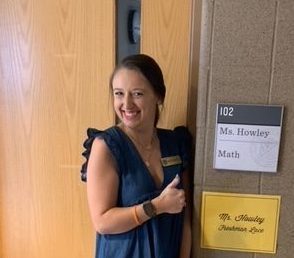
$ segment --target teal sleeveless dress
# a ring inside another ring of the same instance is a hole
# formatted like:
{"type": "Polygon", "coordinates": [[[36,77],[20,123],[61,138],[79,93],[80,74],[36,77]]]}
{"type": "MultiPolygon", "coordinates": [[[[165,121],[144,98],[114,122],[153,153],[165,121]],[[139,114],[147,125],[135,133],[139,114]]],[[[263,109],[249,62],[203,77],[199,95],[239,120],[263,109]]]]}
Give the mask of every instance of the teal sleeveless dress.
{"type": "MultiPolygon", "coordinates": [[[[83,155],[87,160],[83,165],[81,173],[83,181],[86,181],[86,173],[87,163],[93,141],[96,137],[103,138],[118,165],[119,186],[117,203],[117,207],[127,207],[136,205],[160,195],[162,191],[174,178],[177,174],[182,178],[183,172],[189,164],[190,156],[190,148],[191,140],[190,135],[185,127],[178,127],[173,130],[157,129],[157,133],[160,144],[162,158],[180,156],[181,160],[180,164],[172,165],[167,164],[163,166],[164,178],[163,182],[160,188],[157,187],[145,164],[133,143],[123,131],[119,127],[115,126],[104,131],[100,131],[95,129],[88,129],[88,139],[84,142],[85,151],[83,155]]],[[[96,238],[96,258],[178,258],[181,244],[183,224],[183,212],[176,214],[161,214],[151,219],[139,226],[127,232],[119,234],[107,234],[101,235],[97,233],[96,238]]],[[[182,188],[181,182],[177,188],[182,188]]]]}

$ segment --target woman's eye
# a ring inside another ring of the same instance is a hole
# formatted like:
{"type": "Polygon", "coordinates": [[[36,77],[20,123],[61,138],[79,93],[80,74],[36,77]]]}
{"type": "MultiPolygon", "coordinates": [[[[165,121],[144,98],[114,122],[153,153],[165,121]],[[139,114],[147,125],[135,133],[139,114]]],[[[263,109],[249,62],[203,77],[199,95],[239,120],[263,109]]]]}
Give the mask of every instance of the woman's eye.
{"type": "Polygon", "coordinates": [[[117,91],[115,91],[114,94],[114,96],[119,97],[123,96],[123,92],[117,91]]]}
{"type": "Polygon", "coordinates": [[[139,97],[143,96],[143,93],[141,92],[134,92],[133,95],[135,97],[139,97]]]}

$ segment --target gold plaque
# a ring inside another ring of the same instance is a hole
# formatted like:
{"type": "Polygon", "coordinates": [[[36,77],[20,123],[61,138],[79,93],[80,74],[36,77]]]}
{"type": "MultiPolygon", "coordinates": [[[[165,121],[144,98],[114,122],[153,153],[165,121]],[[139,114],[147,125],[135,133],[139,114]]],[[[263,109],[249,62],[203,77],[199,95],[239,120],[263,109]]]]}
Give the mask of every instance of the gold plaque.
{"type": "Polygon", "coordinates": [[[174,166],[174,165],[178,165],[182,163],[182,161],[179,155],[175,155],[177,156],[173,156],[161,158],[161,162],[163,167],[174,166]]]}
{"type": "Polygon", "coordinates": [[[280,203],[280,196],[225,193],[203,192],[202,199],[201,226],[201,248],[249,252],[272,253],[276,253],[277,234],[278,230],[280,203]]]}

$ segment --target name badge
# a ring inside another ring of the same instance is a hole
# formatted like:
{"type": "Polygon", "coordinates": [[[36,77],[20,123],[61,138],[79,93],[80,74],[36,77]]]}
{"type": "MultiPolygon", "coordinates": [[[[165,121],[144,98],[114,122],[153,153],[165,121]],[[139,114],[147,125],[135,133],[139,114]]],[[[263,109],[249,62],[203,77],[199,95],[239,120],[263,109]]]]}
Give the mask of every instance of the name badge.
{"type": "Polygon", "coordinates": [[[161,158],[161,162],[163,167],[166,167],[176,165],[182,164],[182,161],[179,155],[175,155],[177,156],[173,156],[161,158]]]}

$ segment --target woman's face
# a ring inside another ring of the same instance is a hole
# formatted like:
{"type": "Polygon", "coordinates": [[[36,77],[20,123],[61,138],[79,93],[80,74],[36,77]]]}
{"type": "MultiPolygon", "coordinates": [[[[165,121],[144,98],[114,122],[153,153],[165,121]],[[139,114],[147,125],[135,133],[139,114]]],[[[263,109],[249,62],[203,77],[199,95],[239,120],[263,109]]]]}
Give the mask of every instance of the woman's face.
{"type": "Polygon", "coordinates": [[[122,68],[115,75],[112,82],[114,101],[114,108],[117,115],[123,124],[127,127],[134,129],[144,129],[152,127],[153,129],[154,123],[156,110],[159,99],[152,89],[152,87],[145,77],[138,71],[122,68]]]}

